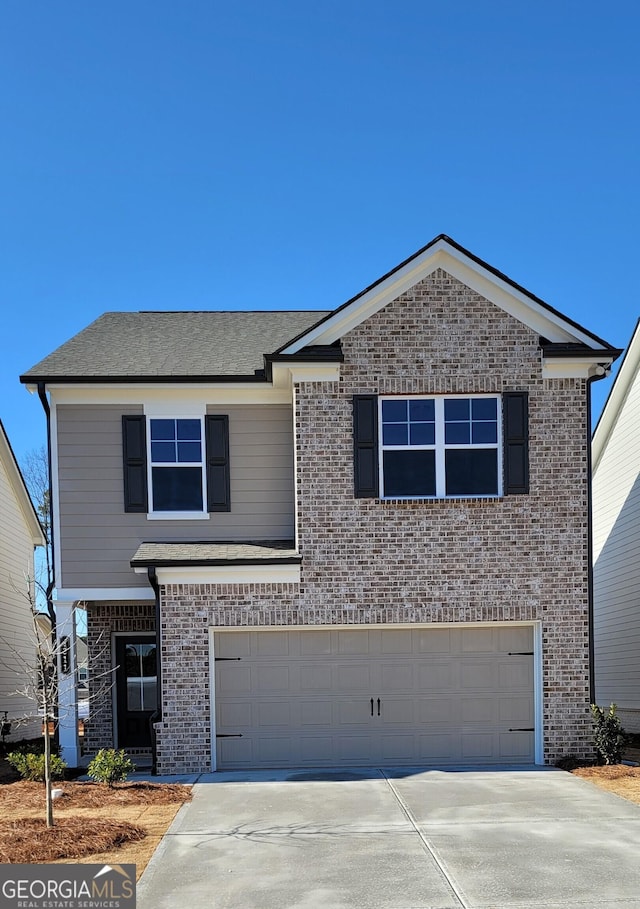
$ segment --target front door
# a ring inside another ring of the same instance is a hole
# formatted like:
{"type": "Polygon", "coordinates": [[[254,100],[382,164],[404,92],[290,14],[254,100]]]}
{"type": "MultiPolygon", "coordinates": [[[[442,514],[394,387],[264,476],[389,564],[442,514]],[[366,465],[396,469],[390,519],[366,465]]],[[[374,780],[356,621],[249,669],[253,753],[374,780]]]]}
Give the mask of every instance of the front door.
{"type": "Polygon", "coordinates": [[[118,748],[151,748],[150,717],[157,707],[157,693],[156,644],[152,637],[143,635],[116,637],[116,685],[118,748]]]}

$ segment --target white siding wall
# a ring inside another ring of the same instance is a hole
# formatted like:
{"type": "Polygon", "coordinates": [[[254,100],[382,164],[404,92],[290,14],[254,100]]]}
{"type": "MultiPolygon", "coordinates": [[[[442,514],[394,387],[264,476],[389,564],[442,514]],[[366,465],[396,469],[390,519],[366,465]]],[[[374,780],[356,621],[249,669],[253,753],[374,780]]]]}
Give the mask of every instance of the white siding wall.
{"type": "Polygon", "coordinates": [[[594,554],[595,671],[597,702],[603,706],[615,701],[618,706],[627,730],[640,732],[640,376],[637,376],[622,407],[594,475],[593,492],[594,554]]]}
{"type": "Polygon", "coordinates": [[[0,711],[8,711],[9,719],[13,721],[10,740],[35,736],[38,732],[38,723],[35,718],[27,725],[16,726],[15,720],[26,714],[32,714],[35,708],[33,701],[14,693],[19,688],[25,685],[24,665],[16,653],[20,653],[32,666],[35,658],[35,646],[28,601],[25,597],[27,586],[26,577],[33,577],[33,544],[24,516],[9,479],[4,465],[0,458],[0,711]]]}

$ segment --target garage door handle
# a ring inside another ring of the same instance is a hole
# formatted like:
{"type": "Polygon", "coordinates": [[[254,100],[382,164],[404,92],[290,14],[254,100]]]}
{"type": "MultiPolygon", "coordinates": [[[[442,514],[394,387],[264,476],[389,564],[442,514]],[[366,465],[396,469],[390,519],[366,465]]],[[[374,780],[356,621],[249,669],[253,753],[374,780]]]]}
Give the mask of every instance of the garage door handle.
{"type": "Polygon", "coordinates": [[[511,732],[533,732],[536,730],[532,727],[530,728],[509,728],[508,731],[511,732]]]}
{"type": "Polygon", "coordinates": [[[243,737],[243,735],[241,734],[216,734],[216,738],[236,738],[243,737]]]}
{"type": "Polygon", "coordinates": [[[370,700],[371,714],[372,718],[374,715],[374,699],[372,698],[370,700]]]}
{"type": "Polygon", "coordinates": [[[379,697],[377,700],[377,715],[380,716],[381,714],[381,700],[379,697]]]}

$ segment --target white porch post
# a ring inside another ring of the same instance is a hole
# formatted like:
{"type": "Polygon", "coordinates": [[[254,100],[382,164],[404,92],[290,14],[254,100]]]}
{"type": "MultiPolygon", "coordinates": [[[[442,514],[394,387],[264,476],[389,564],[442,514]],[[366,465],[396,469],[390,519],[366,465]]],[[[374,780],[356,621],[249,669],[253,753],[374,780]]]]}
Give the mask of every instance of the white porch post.
{"type": "Polygon", "coordinates": [[[67,603],[59,601],[55,602],[57,622],[57,658],[58,680],[59,738],[61,756],[70,768],[79,766],[80,752],[78,734],[77,673],[77,665],[74,603],[67,603]]]}

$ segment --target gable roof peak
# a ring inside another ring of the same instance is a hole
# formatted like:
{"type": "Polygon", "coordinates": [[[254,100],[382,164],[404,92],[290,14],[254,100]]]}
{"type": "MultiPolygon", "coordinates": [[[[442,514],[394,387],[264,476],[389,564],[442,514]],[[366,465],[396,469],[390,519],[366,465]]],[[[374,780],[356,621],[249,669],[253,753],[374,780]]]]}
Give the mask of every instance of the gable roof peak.
{"type": "Polygon", "coordinates": [[[410,288],[440,268],[466,285],[553,343],[581,344],[592,350],[618,354],[617,349],[560,312],[442,232],[390,271],[277,350],[278,354],[292,354],[309,345],[330,344],[366,320],[410,288]]]}

